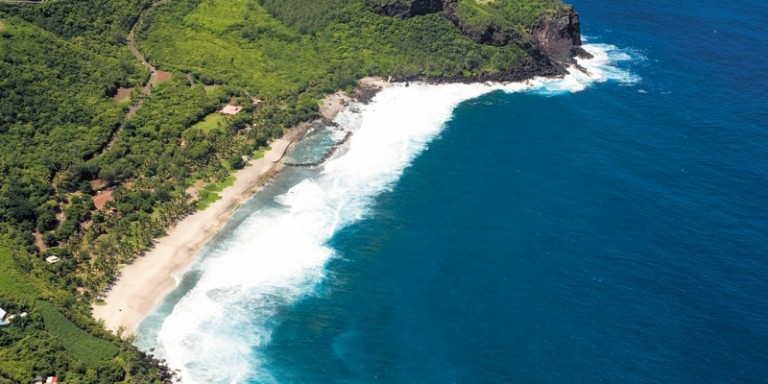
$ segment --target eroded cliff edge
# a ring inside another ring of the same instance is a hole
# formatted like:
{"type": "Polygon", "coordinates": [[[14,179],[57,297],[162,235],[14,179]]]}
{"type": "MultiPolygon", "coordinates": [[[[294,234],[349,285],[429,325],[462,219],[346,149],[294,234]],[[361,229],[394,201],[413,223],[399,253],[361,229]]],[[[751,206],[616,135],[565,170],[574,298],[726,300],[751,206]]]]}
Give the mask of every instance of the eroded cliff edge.
{"type": "Polygon", "coordinates": [[[448,79],[452,81],[495,80],[520,80],[538,76],[561,76],[567,73],[566,67],[576,64],[575,57],[588,58],[592,56],[581,47],[582,43],[579,14],[571,5],[563,4],[558,1],[540,0],[542,10],[529,10],[529,15],[509,12],[506,16],[503,10],[505,0],[365,0],[369,7],[379,14],[391,17],[404,18],[440,13],[452,22],[463,34],[477,43],[499,46],[514,44],[526,51],[530,56],[530,60],[522,65],[500,73],[483,76],[475,79],[448,79]]]}

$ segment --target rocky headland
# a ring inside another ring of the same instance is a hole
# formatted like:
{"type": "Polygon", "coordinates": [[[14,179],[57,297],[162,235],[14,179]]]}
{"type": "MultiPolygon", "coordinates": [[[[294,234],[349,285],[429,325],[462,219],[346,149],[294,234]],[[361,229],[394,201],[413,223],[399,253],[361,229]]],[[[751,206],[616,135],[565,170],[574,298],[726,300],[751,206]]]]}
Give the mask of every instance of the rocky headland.
{"type": "Polygon", "coordinates": [[[463,34],[477,43],[498,46],[514,44],[526,51],[531,57],[522,65],[502,72],[471,78],[459,77],[435,79],[414,77],[395,79],[400,81],[415,80],[427,80],[433,82],[516,81],[527,79],[537,76],[558,77],[567,74],[567,66],[576,65],[575,57],[591,59],[591,55],[582,48],[579,14],[571,5],[564,5],[555,11],[542,14],[537,20],[524,28],[519,25],[511,25],[500,19],[478,22],[469,18],[461,9],[461,0],[365,0],[370,8],[382,15],[399,18],[407,18],[439,13],[451,21],[463,34]]]}

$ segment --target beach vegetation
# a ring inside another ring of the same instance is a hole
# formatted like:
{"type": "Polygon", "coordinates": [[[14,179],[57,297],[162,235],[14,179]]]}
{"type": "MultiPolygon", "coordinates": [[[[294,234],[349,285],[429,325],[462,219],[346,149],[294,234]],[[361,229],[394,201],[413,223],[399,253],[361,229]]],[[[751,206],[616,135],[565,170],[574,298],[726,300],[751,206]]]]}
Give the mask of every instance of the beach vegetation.
{"type": "Polygon", "coordinates": [[[216,201],[220,200],[221,196],[218,193],[204,189],[200,191],[199,198],[195,203],[195,207],[199,210],[203,210],[216,201]]]}
{"type": "Polygon", "coordinates": [[[259,150],[254,151],[252,156],[250,157],[253,159],[258,159],[263,158],[268,151],[271,150],[271,146],[263,146],[258,149],[259,150]]]}

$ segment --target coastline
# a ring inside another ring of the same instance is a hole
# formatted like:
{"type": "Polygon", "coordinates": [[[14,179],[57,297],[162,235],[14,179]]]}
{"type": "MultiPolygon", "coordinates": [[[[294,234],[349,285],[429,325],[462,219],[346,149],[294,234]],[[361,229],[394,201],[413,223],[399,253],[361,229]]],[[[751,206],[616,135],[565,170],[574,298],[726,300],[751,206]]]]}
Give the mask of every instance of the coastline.
{"type": "MultiPolygon", "coordinates": [[[[114,332],[121,331],[123,335],[133,334],[143,319],[176,287],[177,281],[174,277],[190,264],[203,246],[229,222],[232,213],[284,167],[283,157],[293,143],[301,139],[312,123],[307,122],[291,129],[282,137],[273,141],[270,150],[261,158],[249,161],[247,166],[235,173],[235,183],[220,192],[221,198],[202,210],[185,217],[168,230],[167,234],[157,240],[153,248],[130,264],[123,267],[117,280],[105,296],[105,305],[92,305],[92,314],[95,319],[104,321],[105,328],[114,332]]],[[[323,100],[319,108],[322,119],[329,121],[346,108],[353,98],[342,92],[336,92],[323,100]]],[[[380,78],[369,77],[360,80],[356,95],[369,95],[389,86],[388,82],[380,78]]]]}

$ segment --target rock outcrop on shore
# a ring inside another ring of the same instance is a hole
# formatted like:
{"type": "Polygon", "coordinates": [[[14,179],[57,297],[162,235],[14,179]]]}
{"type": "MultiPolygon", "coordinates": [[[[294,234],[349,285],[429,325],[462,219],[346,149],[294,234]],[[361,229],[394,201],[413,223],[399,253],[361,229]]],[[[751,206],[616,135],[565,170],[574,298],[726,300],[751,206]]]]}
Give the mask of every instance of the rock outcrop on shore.
{"type": "Polygon", "coordinates": [[[579,14],[571,8],[568,14],[553,17],[551,16],[545,16],[540,26],[532,31],[531,36],[536,43],[534,47],[551,59],[560,63],[573,63],[575,57],[591,58],[590,54],[581,48],[582,42],[580,28],[580,23],[579,14]]]}
{"type": "Polygon", "coordinates": [[[530,55],[531,60],[524,65],[505,72],[473,79],[456,78],[444,80],[451,81],[519,80],[539,76],[560,76],[567,73],[566,67],[575,63],[575,57],[588,58],[592,56],[582,48],[579,14],[570,6],[564,6],[557,12],[542,14],[537,22],[523,32],[519,29],[506,27],[498,22],[473,23],[461,17],[458,9],[461,0],[365,0],[376,13],[391,17],[406,18],[436,13],[441,13],[453,23],[463,34],[477,43],[499,46],[516,44],[530,55]]]}

